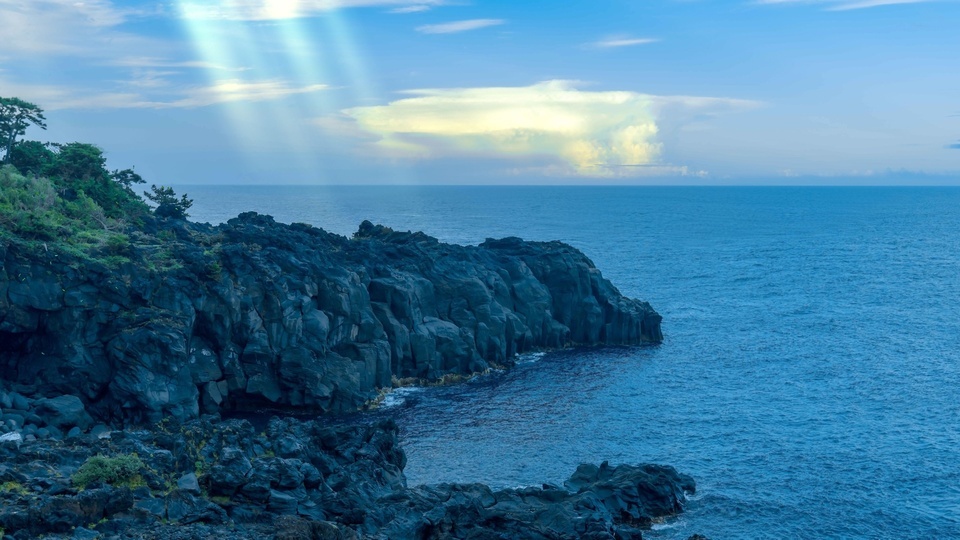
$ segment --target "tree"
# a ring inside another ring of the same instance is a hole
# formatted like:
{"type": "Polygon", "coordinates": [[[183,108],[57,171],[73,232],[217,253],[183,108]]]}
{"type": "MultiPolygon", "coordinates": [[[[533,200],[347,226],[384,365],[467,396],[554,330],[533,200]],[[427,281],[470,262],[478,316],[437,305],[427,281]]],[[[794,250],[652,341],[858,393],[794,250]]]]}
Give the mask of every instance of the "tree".
{"type": "Polygon", "coordinates": [[[45,130],[47,126],[43,111],[39,106],[17,98],[6,98],[0,97],[0,136],[5,152],[4,162],[10,159],[17,137],[24,135],[28,126],[32,124],[45,130]]]}
{"type": "Polygon", "coordinates": [[[73,201],[81,192],[89,197],[104,210],[107,217],[115,219],[127,219],[134,218],[148,209],[146,205],[129,186],[143,179],[131,170],[109,172],[106,166],[106,159],[99,147],[86,143],[73,142],[65,144],[55,143],[51,146],[57,150],[54,162],[46,169],[46,173],[55,182],[64,198],[73,201]]]}
{"type": "Polygon", "coordinates": [[[47,145],[38,141],[28,140],[22,140],[14,146],[12,150],[7,156],[6,161],[18,169],[22,174],[40,176],[45,175],[51,166],[56,162],[57,154],[51,150],[47,145]]]}
{"type": "Polygon", "coordinates": [[[127,188],[131,188],[133,184],[138,184],[145,183],[144,179],[132,169],[125,169],[123,170],[114,170],[110,175],[112,179],[127,188]]]}
{"type": "Polygon", "coordinates": [[[151,185],[151,192],[143,191],[146,198],[158,205],[153,212],[159,217],[167,217],[182,220],[188,218],[187,210],[193,205],[193,200],[187,198],[186,193],[177,199],[176,195],[171,187],[151,185]]]}
{"type": "Polygon", "coordinates": [[[58,150],[55,163],[49,173],[66,181],[77,182],[86,182],[109,179],[110,174],[106,167],[106,159],[103,154],[103,150],[93,144],[74,142],[65,144],[55,143],[51,145],[58,150]]]}

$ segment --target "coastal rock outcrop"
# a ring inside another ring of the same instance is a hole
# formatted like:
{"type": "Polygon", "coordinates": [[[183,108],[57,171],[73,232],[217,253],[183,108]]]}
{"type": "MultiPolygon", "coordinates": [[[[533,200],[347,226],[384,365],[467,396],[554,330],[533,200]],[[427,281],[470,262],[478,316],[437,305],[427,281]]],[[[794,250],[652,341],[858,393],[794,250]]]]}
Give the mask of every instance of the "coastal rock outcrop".
{"type": "Polygon", "coordinates": [[[70,441],[33,441],[18,449],[0,446],[0,527],[9,538],[150,538],[293,539],[330,538],[413,539],[464,538],[638,539],[652,521],[680,513],[686,494],[696,490],[693,480],[670,467],[653,465],[581,465],[563,487],[549,485],[496,491],[478,483],[408,487],[403,473],[406,457],[397,442],[397,426],[390,420],[359,426],[340,426],[273,417],[260,433],[249,421],[208,416],[182,425],[166,422],[154,430],[114,431],[107,437],[84,436],[70,441]]]}
{"type": "Polygon", "coordinates": [[[0,241],[0,379],[7,382],[3,392],[31,399],[28,408],[0,402],[3,409],[31,410],[41,417],[37,428],[86,430],[97,421],[120,425],[152,423],[169,416],[183,422],[203,414],[266,406],[321,412],[356,411],[380,389],[404,378],[435,380],[447,375],[481,372],[495,365],[509,365],[514,355],[531,349],[600,344],[632,344],[661,341],[660,317],[647,303],[623,297],[580,251],[559,242],[526,242],[512,237],[471,247],[444,244],[422,233],[401,233],[365,221],[351,240],[305,224],[279,225],[271,217],[248,212],[218,227],[172,220],[148,221],[143,229],[166,240],[162,245],[142,245],[132,233],[130,245],[117,247],[121,255],[97,262],[33,243],[0,241]]]}

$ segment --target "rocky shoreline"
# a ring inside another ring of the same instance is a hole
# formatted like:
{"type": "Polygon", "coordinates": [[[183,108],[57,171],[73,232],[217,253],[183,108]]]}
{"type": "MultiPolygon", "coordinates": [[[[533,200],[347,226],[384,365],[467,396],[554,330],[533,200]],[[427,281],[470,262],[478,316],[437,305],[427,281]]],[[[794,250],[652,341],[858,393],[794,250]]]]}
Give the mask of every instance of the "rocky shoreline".
{"type": "Polygon", "coordinates": [[[519,352],[578,345],[659,343],[661,317],[647,303],[623,297],[580,251],[559,242],[527,242],[512,237],[469,247],[444,244],[422,233],[402,233],[365,221],[351,240],[304,224],[283,225],[266,216],[247,212],[219,227],[153,217],[107,260],[93,260],[33,242],[0,241],[0,529],[9,538],[502,538],[636,538],[654,521],[679,512],[694,480],[666,466],[582,465],[565,485],[495,491],[477,483],[408,487],[403,472],[405,460],[393,422],[350,427],[325,425],[322,416],[360,410],[383,390],[405,379],[436,381],[511,365],[519,352]],[[313,422],[274,417],[263,432],[231,414],[261,408],[321,416],[313,422]]]}
{"type": "Polygon", "coordinates": [[[397,426],[389,420],[366,426],[326,426],[322,422],[272,418],[264,432],[257,433],[249,421],[209,416],[180,425],[168,421],[151,430],[107,431],[55,440],[0,444],[0,525],[9,539],[43,538],[242,539],[319,539],[484,538],[621,539],[638,538],[651,523],[680,511],[686,494],[696,489],[693,480],[669,467],[650,465],[635,466],[581,465],[563,486],[548,485],[495,491],[479,483],[408,487],[403,472],[406,456],[397,443],[397,426]],[[91,475],[89,462],[102,459],[91,475]],[[119,462],[135,456],[133,467],[119,462]]]}

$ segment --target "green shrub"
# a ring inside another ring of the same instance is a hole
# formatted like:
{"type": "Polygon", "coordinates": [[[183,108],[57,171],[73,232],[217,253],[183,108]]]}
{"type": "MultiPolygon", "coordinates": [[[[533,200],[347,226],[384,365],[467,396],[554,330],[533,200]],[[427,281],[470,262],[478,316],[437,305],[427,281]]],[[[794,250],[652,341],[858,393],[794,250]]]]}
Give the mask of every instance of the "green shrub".
{"type": "Polygon", "coordinates": [[[139,472],[146,467],[137,454],[127,454],[110,457],[100,455],[92,456],[86,460],[71,478],[74,485],[81,488],[95,482],[100,482],[115,485],[122,485],[133,486],[143,482],[139,472]]]}
{"type": "Polygon", "coordinates": [[[0,167],[0,228],[9,230],[24,238],[47,240],[57,238],[59,225],[64,221],[63,216],[55,210],[58,199],[53,183],[44,178],[28,177],[21,175],[13,166],[0,167]]]}

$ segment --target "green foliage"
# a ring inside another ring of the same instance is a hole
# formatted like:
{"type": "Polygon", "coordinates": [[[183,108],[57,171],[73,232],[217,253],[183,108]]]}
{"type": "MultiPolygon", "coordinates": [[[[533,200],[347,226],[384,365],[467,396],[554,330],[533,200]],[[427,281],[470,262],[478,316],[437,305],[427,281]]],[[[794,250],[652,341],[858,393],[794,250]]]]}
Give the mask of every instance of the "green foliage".
{"type": "Polygon", "coordinates": [[[125,257],[130,255],[132,250],[132,244],[129,237],[125,234],[118,234],[108,237],[104,245],[104,249],[108,254],[116,256],[121,256],[125,257]]]}
{"type": "Polygon", "coordinates": [[[109,178],[109,172],[105,169],[106,160],[101,149],[93,144],[74,142],[65,144],[55,144],[54,147],[58,149],[56,162],[47,174],[74,181],[87,181],[95,179],[104,179],[109,178]]]}
{"type": "Polygon", "coordinates": [[[61,226],[65,224],[65,218],[56,208],[58,197],[53,185],[49,180],[42,178],[30,178],[20,175],[12,166],[5,166],[0,169],[0,227],[23,237],[41,240],[51,240],[58,237],[61,226]]]}
{"type": "Polygon", "coordinates": [[[7,162],[17,168],[21,173],[31,175],[44,175],[53,165],[57,157],[56,153],[51,150],[48,145],[37,141],[30,140],[17,143],[7,157],[7,162]]]}
{"type": "MultiPolygon", "coordinates": [[[[92,144],[76,142],[64,144],[16,140],[31,123],[46,129],[42,112],[37,106],[15,98],[0,98],[0,153],[6,163],[0,162],[0,239],[18,242],[27,247],[66,254],[83,262],[91,262],[118,267],[136,260],[149,269],[163,272],[183,268],[176,235],[169,231],[148,233],[138,226],[148,220],[149,206],[134,190],[135,185],[146,182],[133,168],[108,171],[103,150],[92,144]]],[[[192,202],[186,195],[178,197],[171,188],[153,186],[149,199],[157,204],[157,216],[185,219],[192,202]]],[[[214,255],[211,261],[199,270],[218,280],[222,269],[214,255]]],[[[210,248],[219,243],[211,240],[210,248]]]]}
{"type": "Polygon", "coordinates": [[[102,208],[106,216],[113,219],[135,219],[147,210],[146,206],[130,187],[130,183],[142,182],[142,178],[130,169],[110,173],[106,168],[106,160],[101,149],[91,144],[76,142],[54,146],[58,151],[52,164],[46,168],[45,174],[53,178],[66,199],[71,199],[81,192],[88,196],[102,208]]]}
{"type": "Polygon", "coordinates": [[[110,457],[100,455],[92,456],[86,460],[71,478],[74,485],[78,487],[83,488],[92,483],[99,482],[115,485],[121,485],[129,487],[138,487],[144,483],[140,473],[146,466],[136,454],[127,454],[110,457]]]}
{"type": "Polygon", "coordinates": [[[159,217],[167,217],[177,219],[186,219],[189,215],[185,212],[193,205],[193,200],[189,199],[185,193],[178,200],[174,191],[171,187],[151,185],[151,192],[144,191],[144,195],[151,201],[158,205],[153,212],[159,217]]]}
{"type": "Polygon", "coordinates": [[[47,178],[21,175],[13,166],[2,166],[0,170],[0,235],[42,244],[45,250],[55,246],[82,258],[115,257],[106,262],[112,267],[127,261],[119,258],[131,256],[132,246],[128,236],[119,231],[125,226],[122,221],[108,217],[100,205],[81,191],[71,201],[60,196],[55,184],[47,178]]]}
{"type": "Polygon", "coordinates": [[[27,127],[32,124],[46,130],[45,118],[42,109],[35,104],[16,98],[6,98],[0,97],[0,142],[5,153],[5,162],[9,161],[18,136],[25,135],[27,127]]]}
{"type": "Polygon", "coordinates": [[[132,188],[132,184],[138,184],[145,183],[144,179],[132,169],[125,169],[123,170],[114,170],[110,175],[112,179],[127,188],[132,188]]]}

